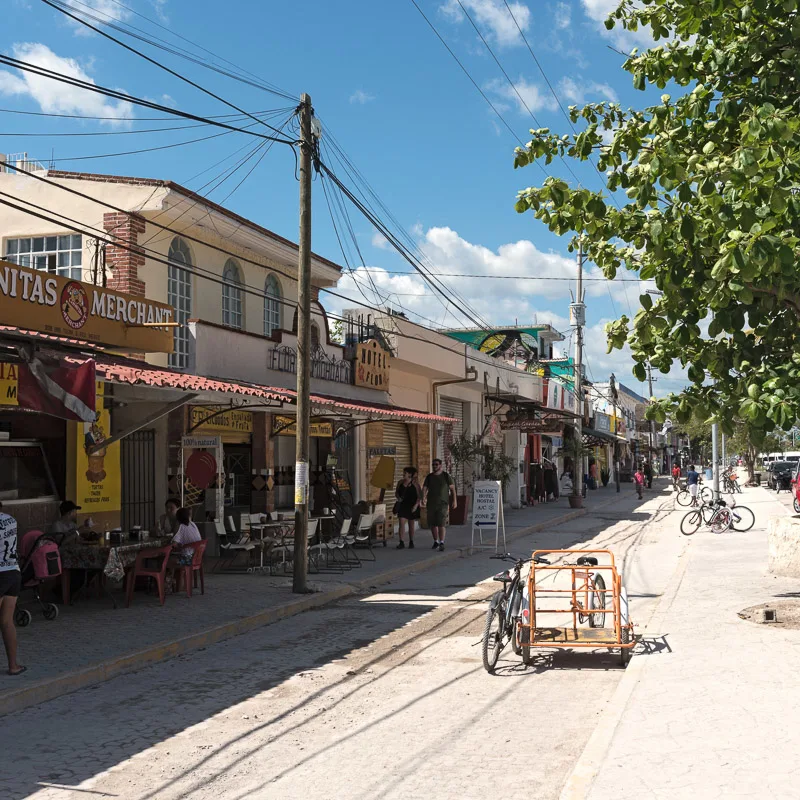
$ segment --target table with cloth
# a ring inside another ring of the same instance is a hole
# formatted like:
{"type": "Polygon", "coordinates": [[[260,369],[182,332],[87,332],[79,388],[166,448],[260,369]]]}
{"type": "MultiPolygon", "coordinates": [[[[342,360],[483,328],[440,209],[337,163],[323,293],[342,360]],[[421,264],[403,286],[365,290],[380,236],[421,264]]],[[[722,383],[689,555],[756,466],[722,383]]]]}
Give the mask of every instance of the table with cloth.
{"type": "Polygon", "coordinates": [[[63,601],[66,606],[70,600],[70,582],[72,570],[98,571],[111,580],[123,580],[125,569],[134,565],[138,553],[142,550],[159,548],[171,543],[171,536],[150,539],[146,541],[123,541],[118,544],[103,542],[94,542],[78,541],[65,544],[60,547],[60,553],[62,568],[61,584],[63,601]]]}

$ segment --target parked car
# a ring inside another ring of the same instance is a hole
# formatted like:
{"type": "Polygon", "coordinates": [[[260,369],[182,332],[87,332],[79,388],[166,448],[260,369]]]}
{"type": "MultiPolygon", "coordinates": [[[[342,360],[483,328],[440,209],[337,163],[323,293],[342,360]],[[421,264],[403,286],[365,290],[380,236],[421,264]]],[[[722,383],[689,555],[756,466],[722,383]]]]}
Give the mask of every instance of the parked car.
{"type": "Polygon", "coordinates": [[[780,481],[783,487],[788,488],[794,476],[795,469],[797,465],[795,463],[787,461],[776,461],[769,464],[767,475],[767,487],[770,489],[778,489],[780,481]]]}

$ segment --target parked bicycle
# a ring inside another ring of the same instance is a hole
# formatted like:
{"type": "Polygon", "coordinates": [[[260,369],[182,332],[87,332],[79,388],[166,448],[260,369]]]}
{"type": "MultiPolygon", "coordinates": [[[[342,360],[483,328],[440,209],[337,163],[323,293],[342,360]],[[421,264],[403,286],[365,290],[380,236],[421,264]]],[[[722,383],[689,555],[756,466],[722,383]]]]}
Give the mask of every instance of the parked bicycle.
{"type": "Polygon", "coordinates": [[[724,492],[732,494],[742,492],[741,486],[740,486],[737,475],[733,469],[727,469],[722,476],[722,484],[721,488],[724,492]]]}
{"type": "MultiPolygon", "coordinates": [[[[487,611],[482,643],[483,666],[489,673],[493,673],[501,653],[510,641],[516,655],[521,654],[521,648],[517,638],[517,627],[522,609],[524,582],[521,578],[521,569],[533,559],[520,559],[509,554],[490,556],[494,559],[513,562],[512,568],[494,576],[493,580],[503,583],[503,589],[496,592],[492,597],[487,611]]],[[[551,562],[541,557],[536,557],[534,562],[547,565],[551,562]]]]}
{"type": "MultiPolygon", "coordinates": [[[[711,502],[713,499],[713,492],[710,486],[698,486],[697,498],[700,504],[711,502]]],[[[676,496],[676,502],[681,506],[688,506],[692,503],[692,498],[691,494],[687,488],[683,488],[676,496]]]]}
{"type": "Polygon", "coordinates": [[[716,501],[707,502],[685,514],[680,523],[680,530],[685,535],[693,535],[704,524],[715,533],[722,533],[729,529],[739,532],[746,532],[753,527],[755,520],[753,511],[745,506],[730,506],[724,500],[720,499],[716,501]]]}

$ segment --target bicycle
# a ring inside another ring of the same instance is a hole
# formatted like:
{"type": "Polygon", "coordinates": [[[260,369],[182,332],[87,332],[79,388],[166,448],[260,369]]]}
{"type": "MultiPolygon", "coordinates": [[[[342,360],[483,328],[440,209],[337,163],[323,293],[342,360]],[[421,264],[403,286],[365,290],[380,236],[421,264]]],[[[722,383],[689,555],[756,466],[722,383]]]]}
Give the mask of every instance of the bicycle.
{"type": "MultiPolygon", "coordinates": [[[[707,503],[713,501],[713,492],[711,488],[707,486],[698,487],[697,499],[702,503],[707,503]]],[[[684,488],[677,494],[676,499],[677,504],[685,507],[690,505],[692,501],[692,497],[688,488],[684,488]]]]}
{"type": "Polygon", "coordinates": [[[746,532],[753,527],[755,520],[753,511],[745,506],[729,506],[723,499],[710,502],[688,512],[681,520],[680,529],[684,535],[694,535],[703,523],[715,533],[721,533],[729,529],[739,532],[746,532]]]}
{"type": "MultiPolygon", "coordinates": [[[[517,638],[517,624],[522,610],[523,600],[523,582],[521,578],[522,567],[533,559],[519,559],[509,554],[490,556],[494,559],[514,562],[513,568],[493,576],[493,580],[503,583],[503,589],[494,593],[487,611],[482,642],[482,653],[483,665],[487,672],[493,674],[501,653],[510,640],[516,655],[524,652],[517,638]]],[[[536,563],[549,564],[547,560],[541,557],[536,557],[536,563]]]]}

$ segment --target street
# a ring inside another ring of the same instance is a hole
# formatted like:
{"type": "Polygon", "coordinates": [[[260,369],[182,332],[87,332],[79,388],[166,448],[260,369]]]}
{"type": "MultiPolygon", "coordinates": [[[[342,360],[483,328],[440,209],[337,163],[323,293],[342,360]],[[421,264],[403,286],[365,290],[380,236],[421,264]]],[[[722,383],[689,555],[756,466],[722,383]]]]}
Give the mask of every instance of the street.
{"type": "MultiPolygon", "coordinates": [[[[616,653],[537,650],[534,665],[526,669],[507,647],[494,677],[481,667],[479,642],[487,603],[498,584],[485,580],[500,569],[499,563],[477,554],[398,581],[382,590],[304,614],[4,718],[0,723],[6,758],[16,766],[0,778],[1,797],[43,800],[108,796],[124,800],[278,798],[485,798],[512,779],[531,798],[556,798],[623,675],[616,653]]],[[[623,569],[635,620],[641,627],[651,615],[689,540],[679,534],[670,494],[662,480],[660,492],[652,491],[641,505],[626,485],[618,501],[551,530],[512,542],[513,553],[577,545],[612,549],[623,569]]]]}

